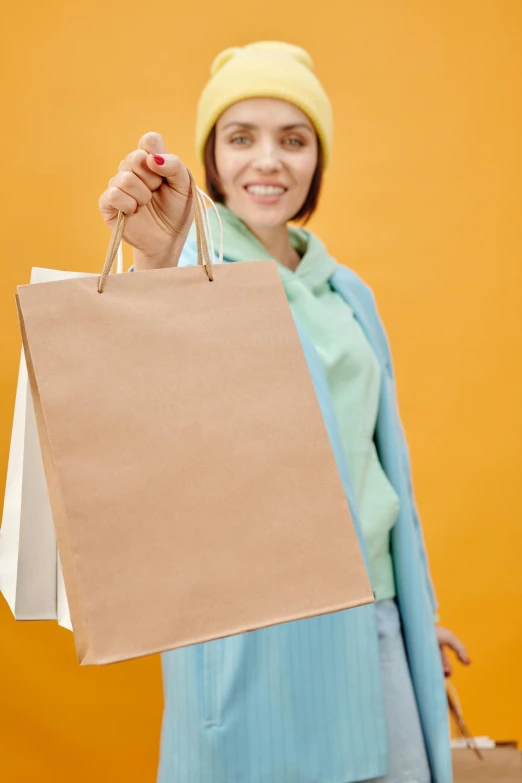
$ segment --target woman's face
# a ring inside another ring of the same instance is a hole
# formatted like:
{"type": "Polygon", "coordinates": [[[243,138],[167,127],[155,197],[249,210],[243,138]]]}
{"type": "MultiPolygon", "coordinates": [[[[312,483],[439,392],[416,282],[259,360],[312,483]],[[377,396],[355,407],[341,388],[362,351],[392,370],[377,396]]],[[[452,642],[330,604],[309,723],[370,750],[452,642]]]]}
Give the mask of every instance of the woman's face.
{"type": "Polygon", "coordinates": [[[215,160],[227,206],[251,228],[268,229],[283,225],[299,211],[307,196],[318,161],[318,143],[314,127],[304,113],[292,104],[280,100],[264,98],[256,98],[242,101],[228,108],[221,116],[216,125],[215,160]]]}

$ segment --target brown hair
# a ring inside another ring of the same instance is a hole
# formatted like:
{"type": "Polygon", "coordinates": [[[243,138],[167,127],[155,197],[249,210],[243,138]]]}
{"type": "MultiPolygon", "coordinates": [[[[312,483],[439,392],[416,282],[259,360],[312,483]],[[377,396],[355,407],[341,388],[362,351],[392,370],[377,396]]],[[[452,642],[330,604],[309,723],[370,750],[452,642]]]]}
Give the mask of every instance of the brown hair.
{"type": "MultiPolygon", "coordinates": [[[[214,202],[225,204],[225,196],[222,190],[220,179],[216,164],[215,157],[216,128],[214,126],[209,136],[205,146],[204,155],[204,162],[207,192],[214,202]]],[[[324,157],[322,147],[319,138],[317,138],[318,150],[318,158],[316,167],[307,196],[303,204],[297,213],[290,219],[293,221],[302,221],[305,225],[316,210],[318,203],[322,184],[324,169],[324,157]]]]}

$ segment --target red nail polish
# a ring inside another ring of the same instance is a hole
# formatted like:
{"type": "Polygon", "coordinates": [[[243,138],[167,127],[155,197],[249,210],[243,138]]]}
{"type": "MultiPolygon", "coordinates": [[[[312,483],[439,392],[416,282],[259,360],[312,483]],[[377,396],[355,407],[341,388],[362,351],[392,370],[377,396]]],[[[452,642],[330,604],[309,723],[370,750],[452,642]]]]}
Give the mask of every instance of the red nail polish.
{"type": "Polygon", "coordinates": [[[154,161],[155,161],[157,165],[164,165],[165,161],[163,157],[159,155],[154,155],[154,161]]]}

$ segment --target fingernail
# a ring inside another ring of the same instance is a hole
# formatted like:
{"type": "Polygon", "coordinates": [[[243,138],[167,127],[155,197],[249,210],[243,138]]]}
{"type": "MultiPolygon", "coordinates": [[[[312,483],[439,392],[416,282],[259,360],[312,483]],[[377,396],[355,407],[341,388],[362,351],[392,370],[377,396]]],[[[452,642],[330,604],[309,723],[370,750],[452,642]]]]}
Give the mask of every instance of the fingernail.
{"type": "Polygon", "coordinates": [[[154,155],[154,160],[157,165],[164,165],[165,161],[163,157],[159,155],[154,155]]]}

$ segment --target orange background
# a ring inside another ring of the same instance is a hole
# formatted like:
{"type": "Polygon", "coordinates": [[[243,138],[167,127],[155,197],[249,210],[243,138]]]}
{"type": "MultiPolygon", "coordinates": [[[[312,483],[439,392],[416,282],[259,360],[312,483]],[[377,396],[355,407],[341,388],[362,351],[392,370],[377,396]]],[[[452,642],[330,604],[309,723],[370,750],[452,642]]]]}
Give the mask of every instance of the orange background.
{"type": "MultiPolygon", "coordinates": [[[[416,487],[443,621],[465,639],[474,665],[454,677],[472,730],[501,739],[522,738],[521,523],[522,275],[520,206],[522,202],[522,6],[518,0],[413,0],[280,3],[193,2],[144,4],[93,0],[86,4],[18,0],[4,19],[2,47],[3,157],[1,199],[3,260],[0,275],[0,476],[5,476],[20,346],[13,296],[17,284],[28,282],[31,265],[99,271],[109,235],[97,213],[97,199],[117,165],[145,131],[155,129],[201,178],[193,152],[193,127],[197,96],[207,77],[210,60],[221,48],[263,38],[290,40],[309,49],[332,100],[336,116],[334,156],[319,214],[312,225],[340,261],[353,267],[374,287],[388,331],[395,359],[402,413],[412,451],[416,487]]],[[[162,702],[159,659],[153,658],[96,670],[77,667],[71,634],[53,624],[16,624],[0,599],[0,777],[2,781],[153,782],[155,775],[162,702]]]]}

